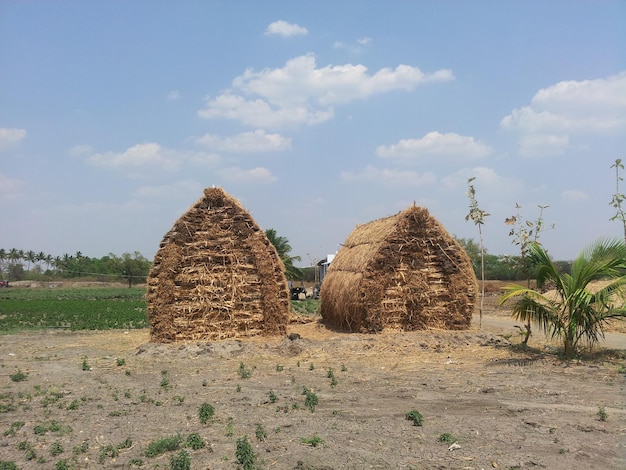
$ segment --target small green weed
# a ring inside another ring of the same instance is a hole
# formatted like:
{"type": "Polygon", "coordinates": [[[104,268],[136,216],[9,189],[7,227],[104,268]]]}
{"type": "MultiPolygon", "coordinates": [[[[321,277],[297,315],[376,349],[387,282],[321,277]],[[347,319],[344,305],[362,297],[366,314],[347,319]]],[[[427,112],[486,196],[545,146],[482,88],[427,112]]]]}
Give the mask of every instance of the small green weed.
{"type": "Polygon", "coordinates": [[[439,436],[438,441],[444,443],[452,444],[452,443],[457,441],[457,438],[455,437],[449,433],[444,433],[439,436]]]}
{"type": "Polygon", "coordinates": [[[312,362],[309,366],[309,370],[312,371],[316,368],[315,367],[313,363],[312,362]]]}
{"type": "Polygon", "coordinates": [[[316,447],[320,446],[324,444],[324,440],[315,434],[314,436],[313,436],[309,438],[301,438],[300,443],[308,445],[312,447],[316,447]]]}
{"type": "Polygon", "coordinates": [[[83,454],[87,452],[89,448],[89,444],[87,441],[83,441],[83,443],[79,446],[75,446],[73,449],[72,453],[75,455],[83,454]]]}
{"type": "Polygon", "coordinates": [[[231,437],[234,433],[234,424],[233,419],[232,417],[228,417],[226,427],[226,432],[225,434],[227,437],[231,437]]]}
{"type": "Polygon", "coordinates": [[[161,374],[162,374],[162,379],[160,383],[160,386],[163,388],[167,388],[169,385],[169,380],[167,371],[163,370],[161,374]]]}
{"type": "Polygon", "coordinates": [[[252,374],[252,371],[248,368],[247,368],[243,362],[240,362],[238,373],[241,378],[244,379],[250,378],[252,374]]]}
{"type": "Polygon", "coordinates": [[[63,453],[64,449],[61,443],[57,441],[51,445],[50,452],[50,454],[54,457],[63,453]]]}
{"type": "Polygon", "coordinates": [[[414,426],[422,426],[423,422],[423,418],[421,414],[421,413],[416,410],[411,410],[410,412],[406,413],[405,417],[407,418],[405,419],[412,421],[414,426]]]}
{"type": "Polygon", "coordinates": [[[305,395],[305,406],[307,406],[311,412],[315,412],[315,408],[318,403],[318,398],[316,394],[314,393],[309,389],[305,387],[303,387],[302,395],[305,395]]]}
{"type": "Polygon", "coordinates": [[[84,371],[90,371],[91,369],[90,365],[88,364],[87,359],[86,357],[83,357],[83,360],[81,365],[81,369],[84,371]]]}
{"type": "Polygon", "coordinates": [[[255,433],[256,437],[259,441],[264,441],[267,437],[266,431],[265,430],[262,424],[257,424],[255,433]]]}
{"type": "Polygon", "coordinates": [[[198,413],[200,421],[202,424],[206,424],[210,421],[212,420],[215,411],[213,406],[207,403],[203,403],[200,407],[198,413]]]}
{"type": "Polygon", "coordinates": [[[147,448],[143,454],[147,457],[155,457],[160,455],[166,452],[171,451],[178,450],[182,442],[182,437],[178,434],[173,436],[162,438],[155,441],[150,442],[147,448]]]}
{"type": "Polygon", "coordinates": [[[16,421],[11,424],[8,430],[3,433],[4,436],[10,437],[15,436],[16,432],[17,431],[22,428],[25,424],[23,421],[16,421]]]}
{"type": "Polygon", "coordinates": [[[284,367],[283,365],[279,364],[277,364],[276,367],[276,371],[279,372],[283,371],[284,367]]]}
{"type": "Polygon", "coordinates": [[[72,466],[68,463],[67,459],[63,459],[55,463],[54,470],[71,470],[72,468],[72,466]]]}
{"type": "Polygon", "coordinates": [[[109,445],[101,447],[98,460],[99,463],[104,463],[107,457],[114,458],[115,458],[120,455],[119,454],[119,449],[111,445],[109,445]]]}
{"type": "Polygon", "coordinates": [[[181,450],[179,453],[171,457],[170,462],[170,470],[190,470],[191,466],[191,458],[189,454],[186,450],[181,450]]]}
{"type": "Polygon", "coordinates": [[[22,371],[18,369],[14,374],[11,374],[9,375],[10,379],[14,382],[20,382],[26,380],[26,379],[28,375],[23,373],[22,371]]]}
{"type": "Polygon", "coordinates": [[[255,465],[256,459],[253,449],[246,436],[242,438],[237,439],[235,453],[238,463],[242,466],[244,470],[253,470],[255,465]]]}
{"type": "Polygon", "coordinates": [[[0,470],[18,470],[19,467],[16,465],[14,461],[0,461],[0,470]]]}
{"type": "Polygon", "coordinates": [[[278,399],[275,393],[271,390],[270,391],[268,395],[270,403],[275,403],[277,400],[278,399]]]}
{"type": "Polygon", "coordinates": [[[600,421],[605,422],[606,422],[608,418],[608,414],[604,406],[599,406],[598,409],[597,415],[600,421]]]}
{"type": "Polygon", "coordinates": [[[198,450],[205,447],[205,443],[201,436],[197,433],[192,433],[190,434],[189,434],[186,441],[185,446],[190,448],[193,450],[198,450]]]}
{"type": "Polygon", "coordinates": [[[124,358],[117,358],[116,361],[117,366],[124,366],[125,364],[126,363],[124,358]]]}

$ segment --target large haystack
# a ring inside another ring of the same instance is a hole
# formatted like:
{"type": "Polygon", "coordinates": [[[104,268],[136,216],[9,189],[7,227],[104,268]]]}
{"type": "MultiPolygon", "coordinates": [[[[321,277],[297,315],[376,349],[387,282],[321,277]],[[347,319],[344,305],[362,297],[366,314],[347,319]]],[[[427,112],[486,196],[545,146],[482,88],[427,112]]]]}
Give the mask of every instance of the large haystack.
{"type": "Polygon", "coordinates": [[[325,324],[331,327],[351,331],[377,332],[387,327],[408,330],[431,328],[452,329],[463,329],[469,327],[478,291],[477,281],[469,258],[463,249],[438,222],[429,214],[428,210],[415,205],[395,215],[358,226],[348,237],[332,263],[322,285],[321,294],[321,313],[325,324]]]}
{"type": "Polygon", "coordinates": [[[204,189],[204,195],[179,219],[165,236],[156,255],[148,280],[147,302],[152,342],[168,342],[186,340],[212,340],[255,335],[284,333],[289,316],[289,293],[282,263],[275,249],[247,211],[239,203],[220,188],[204,189]]]}

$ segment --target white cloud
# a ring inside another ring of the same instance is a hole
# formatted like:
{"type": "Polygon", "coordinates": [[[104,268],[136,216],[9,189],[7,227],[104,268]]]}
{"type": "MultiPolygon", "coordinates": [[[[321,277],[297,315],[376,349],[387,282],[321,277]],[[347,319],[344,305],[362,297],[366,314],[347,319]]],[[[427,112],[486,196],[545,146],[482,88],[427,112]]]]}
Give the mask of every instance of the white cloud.
{"type": "Polygon", "coordinates": [[[626,71],[601,79],[577,81],[564,81],[538,91],[527,106],[515,109],[501,120],[501,128],[520,132],[521,154],[536,156],[543,154],[552,155],[561,153],[566,149],[573,138],[589,135],[617,135],[626,131],[626,71]],[[541,152],[541,138],[545,146],[545,151],[541,152]]]}
{"type": "Polygon", "coordinates": [[[262,130],[257,130],[253,132],[247,132],[228,137],[222,137],[212,134],[206,134],[196,139],[196,143],[201,144],[212,150],[239,153],[239,152],[252,153],[291,150],[292,139],[284,137],[279,134],[269,134],[262,130]]]}
{"type": "Polygon", "coordinates": [[[228,90],[215,98],[207,98],[206,107],[198,112],[201,117],[235,119],[250,125],[261,127],[276,127],[291,124],[318,124],[334,117],[334,106],[369,97],[373,95],[398,90],[410,91],[422,83],[454,80],[452,72],[448,70],[439,70],[431,74],[425,74],[419,68],[406,65],[399,65],[394,69],[384,68],[373,74],[368,74],[368,69],[363,65],[354,65],[350,64],[318,68],[313,54],[291,59],[281,68],[256,71],[249,69],[232,81],[233,90],[228,90]],[[241,95],[258,97],[248,99],[241,95]]]}
{"type": "Polygon", "coordinates": [[[22,180],[10,178],[0,173],[0,201],[4,202],[18,200],[22,195],[22,191],[25,186],[25,182],[22,180]]]}
{"type": "Polygon", "coordinates": [[[585,202],[589,200],[589,195],[585,191],[577,190],[566,190],[561,193],[561,197],[564,201],[569,202],[578,203],[585,202]]]}
{"type": "Polygon", "coordinates": [[[422,139],[402,139],[397,144],[377,147],[377,155],[382,158],[407,160],[428,157],[460,157],[464,159],[476,159],[484,157],[491,153],[490,147],[483,143],[475,140],[473,137],[460,135],[455,133],[449,133],[443,134],[435,131],[427,133],[422,139]]]}
{"type": "Polygon", "coordinates": [[[336,41],[333,45],[334,48],[339,49],[343,49],[349,52],[357,54],[363,52],[367,46],[371,43],[371,38],[367,37],[363,37],[356,40],[356,44],[347,43],[339,41],[336,41]]]}
{"type": "Polygon", "coordinates": [[[310,110],[305,107],[277,108],[260,99],[249,101],[240,96],[225,93],[212,100],[207,100],[207,108],[199,111],[198,116],[205,118],[221,118],[237,120],[244,124],[256,127],[279,128],[301,124],[314,125],[332,119],[334,115],[334,111],[331,107],[324,110],[310,110]]]}
{"type": "Polygon", "coordinates": [[[247,170],[236,167],[229,167],[218,171],[218,174],[226,181],[230,183],[247,184],[267,184],[275,182],[277,179],[271,172],[271,171],[263,167],[259,167],[247,170]]]}
{"type": "Polygon", "coordinates": [[[25,139],[27,135],[27,131],[25,129],[11,128],[0,128],[0,150],[8,148],[11,146],[16,144],[25,139]]]}
{"type": "Polygon", "coordinates": [[[180,90],[172,90],[168,93],[167,98],[168,100],[172,101],[176,101],[180,99],[181,95],[179,91],[180,90]]]}
{"type": "Polygon", "coordinates": [[[523,186],[521,181],[514,178],[501,176],[494,169],[486,167],[476,167],[471,169],[467,168],[458,171],[451,175],[445,177],[441,180],[444,187],[451,190],[458,190],[463,188],[468,189],[468,178],[475,178],[473,183],[478,194],[477,198],[480,200],[484,197],[491,200],[502,200],[504,195],[509,195],[519,193],[523,186]]]}
{"type": "Polygon", "coordinates": [[[136,189],[133,194],[133,197],[152,199],[164,199],[171,200],[172,198],[185,199],[193,198],[193,195],[201,194],[203,188],[201,184],[195,181],[189,180],[173,182],[175,183],[156,186],[142,186],[136,189]]]}
{"type": "Polygon", "coordinates": [[[283,37],[304,36],[308,34],[308,29],[297,24],[289,23],[282,20],[277,20],[279,21],[272,22],[267,28],[264,34],[267,35],[274,35],[283,37]]]}
{"type": "Polygon", "coordinates": [[[111,152],[99,153],[94,154],[88,157],[88,162],[96,166],[111,168],[137,167],[144,166],[148,166],[170,170],[176,169],[180,166],[180,162],[170,157],[166,156],[163,148],[158,143],[146,143],[135,145],[120,153],[111,152]]]}
{"type": "Polygon", "coordinates": [[[87,162],[95,166],[113,169],[141,169],[141,171],[148,171],[152,170],[163,171],[174,171],[179,169],[183,164],[187,163],[197,166],[208,166],[218,163],[220,159],[219,155],[202,152],[194,152],[164,148],[157,143],[146,143],[135,145],[120,153],[112,152],[96,153],[87,157],[87,162]]]}
{"type": "Polygon", "coordinates": [[[84,157],[90,155],[88,154],[92,154],[94,149],[89,145],[83,144],[78,144],[80,145],[76,145],[69,149],[69,153],[71,156],[78,157],[84,157]]]}
{"type": "Polygon", "coordinates": [[[565,153],[569,146],[569,136],[565,135],[533,134],[520,136],[520,147],[519,152],[521,156],[533,157],[556,156],[565,153]]]}
{"type": "Polygon", "coordinates": [[[432,172],[420,173],[414,171],[389,169],[385,168],[381,169],[369,165],[362,171],[355,172],[349,171],[342,172],[340,176],[343,181],[348,182],[363,182],[367,183],[388,185],[395,186],[411,186],[415,187],[435,184],[436,178],[432,172]]]}

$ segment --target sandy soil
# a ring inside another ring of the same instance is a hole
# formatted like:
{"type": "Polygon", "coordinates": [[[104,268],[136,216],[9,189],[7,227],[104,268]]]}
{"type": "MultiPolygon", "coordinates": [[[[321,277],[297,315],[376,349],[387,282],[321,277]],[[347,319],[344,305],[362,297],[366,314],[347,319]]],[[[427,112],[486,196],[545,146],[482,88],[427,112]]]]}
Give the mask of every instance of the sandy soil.
{"type": "Polygon", "coordinates": [[[150,344],[148,330],[94,332],[42,331],[0,337],[0,461],[13,461],[22,469],[54,468],[62,459],[74,468],[153,468],[170,468],[170,459],[180,451],[172,451],[153,458],[144,455],[151,442],[178,434],[184,439],[197,432],[207,445],[201,450],[188,449],[193,469],[237,469],[236,441],[246,435],[253,448],[260,469],[353,469],[374,468],[453,469],[556,469],[626,469],[626,351],[604,350],[582,361],[560,362],[554,345],[539,337],[533,338],[529,349],[522,349],[513,323],[503,321],[492,302],[483,312],[483,327],[460,332],[435,331],[408,333],[387,332],[377,335],[346,334],[329,331],[317,322],[290,324],[288,337],[171,345],[150,344]],[[198,411],[204,402],[213,406],[216,414],[208,424],[201,424],[198,411]],[[415,409],[423,416],[423,426],[415,426],[405,415],[415,409]],[[319,400],[313,412],[305,405],[305,388],[319,400]],[[10,379],[18,370],[27,375],[21,382],[10,379]],[[252,375],[242,379],[240,365],[252,375]],[[309,444],[315,437],[322,441],[316,447],[309,444]],[[447,432],[449,442],[439,442],[447,432]]]}

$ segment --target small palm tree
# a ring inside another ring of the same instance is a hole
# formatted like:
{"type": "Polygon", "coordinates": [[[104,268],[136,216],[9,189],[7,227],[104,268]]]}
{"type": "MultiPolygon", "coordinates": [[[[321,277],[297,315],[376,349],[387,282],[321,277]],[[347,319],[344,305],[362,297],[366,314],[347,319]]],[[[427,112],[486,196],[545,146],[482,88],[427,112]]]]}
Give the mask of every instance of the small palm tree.
{"type": "Polygon", "coordinates": [[[573,263],[571,269],[571,274],[560,273],[557,267],[540,244],[532,243],[528,246],[530,260],[537,269],[537,290],[547,285],[554,286],[556,293],[553,297],[530,288],[517,285],[508,286],[500,300],[501,305],[511,299],[515,299],[512,315],[521,321],[534,321],[548,334],[563,341],[565,358],[573,358],[580,338],[585,338],[591,346],[604,336],[604,327],[610,319],[626,317],[626,306],[614,304],[614,297],[626,283],[626,246],[622,240],[599,240],[583,251],[573,263]],[[607,284],[595,291],[590,290],[590,283],[597,280],[608,280],[607,284]]]}
{"type": "Polygon", "coordinates": [[[294,261],[301,261],[301,257],[297,256],[289,256],[292,249],[287,238],[277,235],[276,230],[272,229],[267,229],[265,232],[266,236],[275,248],[284,265],[284,269],[285,275],[290,281],[301,277],[302,271],[293,265],[294,261]]]}

